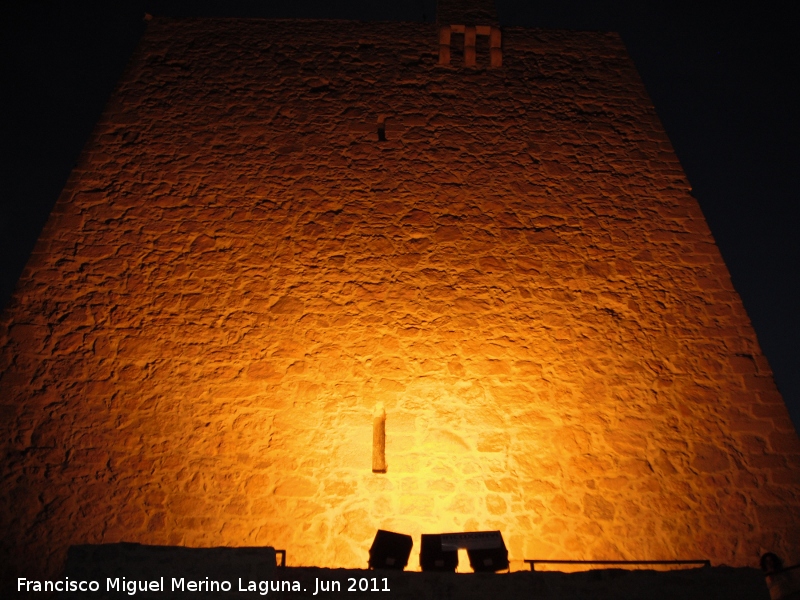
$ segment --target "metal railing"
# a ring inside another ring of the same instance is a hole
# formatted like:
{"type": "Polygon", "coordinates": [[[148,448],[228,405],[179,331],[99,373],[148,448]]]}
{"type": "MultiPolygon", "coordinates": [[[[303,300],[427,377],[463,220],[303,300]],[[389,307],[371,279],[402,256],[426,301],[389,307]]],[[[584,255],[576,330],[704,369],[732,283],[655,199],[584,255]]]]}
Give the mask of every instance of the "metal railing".
{"type": "Polygon", "coordinates": [[[523,561],[531,566],[531,571],[535,571],[535,564],[557,564],[580,565],[700,565],[704,567],[711,567],[710,560],[701,559],[693,560],[666,560],[644,561],[618,560],[560,560],[538,559],[529,559],[523,561]]]}

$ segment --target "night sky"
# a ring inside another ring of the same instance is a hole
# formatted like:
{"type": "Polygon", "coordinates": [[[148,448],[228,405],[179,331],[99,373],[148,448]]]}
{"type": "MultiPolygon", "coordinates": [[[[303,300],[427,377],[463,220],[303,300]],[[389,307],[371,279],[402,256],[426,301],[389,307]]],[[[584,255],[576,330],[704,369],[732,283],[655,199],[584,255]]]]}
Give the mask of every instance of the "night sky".
{"type": "MultiPolygon", "coordinates": [[[[789,2],[759,2],[749,5],[717,2],[585,1],[551,0],[539,2],[496,0],[501,25],[619,32],[629,50],[683,166],[746,307],[798,431],[800,427],[800,268],[800,23],[789,2]]],[[[49,212],[144,29],[144,12],[159,16],[219,16],[375,20],[434,21],[435,0],[365,1],[306,0],[247,2],[175,2],[28,2],[5,8],[0,24],[1,113],[2,181],[0,188],[0,306],[5,306],[49,212]]]]}

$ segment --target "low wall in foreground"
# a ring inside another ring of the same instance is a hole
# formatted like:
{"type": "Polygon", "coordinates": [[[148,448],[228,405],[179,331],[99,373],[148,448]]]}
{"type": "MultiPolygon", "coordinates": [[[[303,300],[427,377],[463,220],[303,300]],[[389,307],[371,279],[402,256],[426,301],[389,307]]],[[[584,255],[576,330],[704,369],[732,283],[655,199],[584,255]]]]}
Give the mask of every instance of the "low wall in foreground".
{"type": "Polygon", "coordinates": [[[441,573],[377,570],[335,569],[308,567],[277,568],[273,548],[218,548],[198,549],[130,544],[76,546],[70,549],[67,565],[61,581],[95,581],[100,586],[97,592],[59,594],[59,598],[103,598],[140,597],[165,599],[176,598],[296,598],[313,597],[331,599],[364,596],[372,598],[425,600],[502,598],[506,600],[591,598],[595,600],[682,599],[768,600],[769,596],[762,572],[752,568],[711,567],[668,571],[608,569],[572,573],[554,572],[519,572],[492,574],[441,573]],[[144,581],[147,592],[138,588],[144,581]]]}

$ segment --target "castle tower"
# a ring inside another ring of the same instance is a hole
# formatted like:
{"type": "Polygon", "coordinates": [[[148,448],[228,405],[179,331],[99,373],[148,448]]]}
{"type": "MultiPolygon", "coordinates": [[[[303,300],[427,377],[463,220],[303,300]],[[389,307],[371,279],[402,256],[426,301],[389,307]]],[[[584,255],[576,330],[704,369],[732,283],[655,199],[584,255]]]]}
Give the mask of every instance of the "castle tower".
{"type": "Polygon", "coordinates": [[[71,544],[126,541],[185,546],[270,545],[287,549],[290,564],[363,568],[375,529],[420,533],[501,529],[512,558],[647,559],[709,558],[716,564],[753,565],[766,549],[800,561],[800,444],[739,297],[654,109],[618,35],[504,28],[480,11],[459,13],[444,7],[436,24],[154,18],[48,221],[0,325],[0,383],[3,401],[2,558],[12,574],[55,574],[71,544]],[[385,410],[384,472],[373,472],[373,425],[385,410]]]}

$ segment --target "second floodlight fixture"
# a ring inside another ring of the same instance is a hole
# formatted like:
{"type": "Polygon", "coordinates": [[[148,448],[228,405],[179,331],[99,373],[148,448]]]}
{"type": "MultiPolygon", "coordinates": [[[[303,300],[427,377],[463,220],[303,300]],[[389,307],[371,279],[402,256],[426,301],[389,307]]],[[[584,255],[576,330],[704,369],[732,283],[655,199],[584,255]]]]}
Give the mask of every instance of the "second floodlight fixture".
{"type": "Polygon", "coordinates": [[[496,572],[509,568],[508,553],[500,531],[474,532],[438,534],[423,534],[421,543],[420,562],[423,571],[445,571],[454,572],[458,564],[458,549],[466,549],[470,562],[471,569],[475,572],[496,572]]]}

